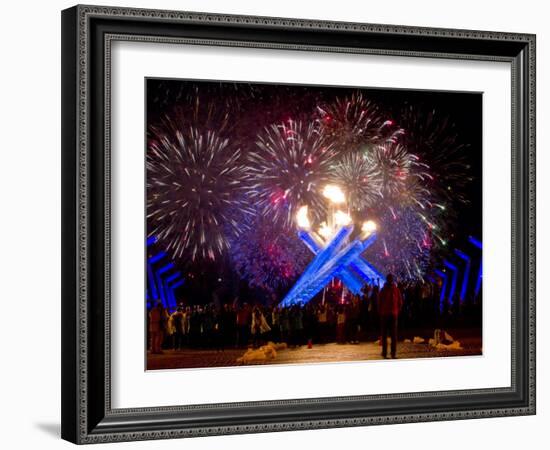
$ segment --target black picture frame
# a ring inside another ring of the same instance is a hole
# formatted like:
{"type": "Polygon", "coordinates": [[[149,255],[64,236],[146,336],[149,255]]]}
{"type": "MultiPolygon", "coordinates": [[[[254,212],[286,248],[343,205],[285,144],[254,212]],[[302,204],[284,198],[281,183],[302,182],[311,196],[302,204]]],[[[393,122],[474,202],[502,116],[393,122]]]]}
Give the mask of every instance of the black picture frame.
{"type": "Polygon", "coordinates": [[[528,34],[442,29],[260,17],[239,16],[78,5],[62,12],[62,438],[75,443],[89,443],[352,426],[535,414],[535,35],[528,34]],[[110,397],[110,166],[109,118],[110,80],[110,44],[115,40],[123,40],[302,50],[510,62],[512,69],[512,218],[512,292],[511,387],[502,388],[270,401],[243,403],[122,409],[112,409],[110,397]]]}

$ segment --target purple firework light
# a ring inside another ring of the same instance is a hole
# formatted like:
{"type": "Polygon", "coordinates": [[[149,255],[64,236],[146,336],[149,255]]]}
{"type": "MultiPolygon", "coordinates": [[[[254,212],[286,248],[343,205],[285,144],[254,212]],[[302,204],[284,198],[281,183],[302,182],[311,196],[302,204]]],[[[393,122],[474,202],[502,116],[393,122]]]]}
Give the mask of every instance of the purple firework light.
{"type": "Polygon", "coordinates": [[[275,225],[273,221],[258,214],[253,220],[251,225],[238,237],[231,240],[231,247],[230,256],[236,270],[240,277],[247,280],[253,286],[272,293],[281,288],[287,287],[294,278],[301,273],[311,258],[309,251],[294,235],[287,230],[275,225]]]}
{"type": "Polygon", "coordinates": [[[379,226],[379,235],[377,240],[366,252],[367,258],[377,267],[385,273],[392,272],[401,279],[421,279],[430,261],[430,250],[434,244],[434,237],[430,229],[414,207],[386,206],[375,212],[379,226]]]}

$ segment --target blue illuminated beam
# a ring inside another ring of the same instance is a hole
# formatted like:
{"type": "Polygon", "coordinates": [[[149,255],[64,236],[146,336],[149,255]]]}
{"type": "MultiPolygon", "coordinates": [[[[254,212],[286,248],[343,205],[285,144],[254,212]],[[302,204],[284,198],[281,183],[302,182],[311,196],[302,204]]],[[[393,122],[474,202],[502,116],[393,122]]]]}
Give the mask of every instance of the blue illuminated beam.
{"type": "MultiPolygon", "coordinates": [[[[296,295],[301,291],[304,283],[324,265],[342,246],[353,230],[353,225],[349,225],[351,226],[343,227],[336,233],[323,250],[318,252],[308,266],[294,285],[290,290],[280,304],[285,305],[293,304],[297,302],[296,298],[300,297],[296,295]]],[[[302,237],[305,232],[304,230],[299,231],[299,236],[302,237]]]]}
{"type": "Polygon", "coordinates": [[[183,285],[185,280],[181,278],[177,278],[174,280],[176,281],[171,284],[168,282],[168,278],[166,281],[167,286],[169,291],[169,295],[171,300],[172,305],[175,307],[177,304],[176,296],[175,295],[175,290],[179,287],[183,285]]]}
{"type": "MultiPolygon", "coordinates": [[[[348,269],[344,269],[340,275],[342,281],[348,289],[356,295],[358,295],[361,293],[362,285],[361,279],[348,269]]],[[[313,254],[318,254],[322,249],[323,243],[319,237],[314,234],[309,232],[302,231],[298,233],[300,238],[313,254]]]]}
{"type": "Polygon", "coordinates": [[[445,295],[447,283],[447,279],[448,279],[447,275],[443,272],[437,269],[436,268],[435,273],[441,278],[442,278],[443,282],[440,294],[440,311],[442,312],[444,307],[445,295]]]}
{"type": "Polygon", "coordinates": [[[181,273],[181,272],[178,271],[171,275],[167,278],[166,278],[165,282],[167,283],[171,283],[180,277],[181,273]]]}
{"type": "Polygon", "coordinates": [[[481,287],[482,279],[483,275],[482,266],[482,260],[480,260],[479,269],[476,283],[475,290],[475,295],[477,296],[481,287]]]}
{"type": "Polygon", "coordinates": [[[156,271],[157,284],[160,288],[161,297],[164,305],[168,307],[172,307],[176,306],[176,301],[171,288],[170,284],[170,280],[175,281],[180,275],[179,273],[170,275],[164,280],[163,275],[164,274],[176,266],[172,263],[168,263],[156,271]]]}
{"type": "Polygon", "coordinates": [[[175,289],[183,285],[184,284],[184,280],[182,279],[173,284],[171,286],[172,289],[175,289]]]}
{"type": "Polygon", "coordinates": [[[157,274],[161,275],[162,274],[166,272],[174,267],[174,263],[171,263],[171,262],[163,266],[157,270],[157,274]]]}
{"type": "MultiPolygon", "coordinates": [[[[312,262],[304,272],[297,282],[281,302],[281,306],[286,306],[311,300],[333,277],[342,278],[342,273],[349,273],[349,265],[359,259],[362,252],[374,242],[376,238],[375,232],[365,240],[356,239],[350,243],[343,245],[345,240],[349,235],[353,229],[352,225],[339,229],[335,236],[329,241],[324,249],[319,251],[312,262]]],[[[315,240],[307,237],[305,232],[301,230],[300,234],[308,244],[313,246],[315,240]]]]}
{"type": "Polygon", "coordinates": [[[469,236],[469,239],[470,243],[471,243],[479,249],[481,250],[482,249],[482,245],[481,241],[480,241],[472,236],[469,236]]]}
{"type": "Polygon", "coordinates": [[[147,275],[149,290],[150,290],[152,299],[155,300],[155,301],[159,299],[159,294],[156,285],[156,283],[151,264],[148,261],[147,266],[147,275]]]}
{"type": "Polygon", "coordinates": [[[468,255],[461,251],[455,248],[455,253],[463,260],[465,261],[465,266],[463,274],[463,279],[460,294],[460,299],[462,303],[464,300],[466,295],[470,272],[471,266],[471,259],[468,255]]]}
{"type": "Polygon", "coordinates": [[[380,287],[384,284],[386,280],[385,276],[381,273],[371,264],[364,258],[360,256],[352,261],[350,264],[350,267],[362,275],[364,279],[372,284],[376,284],[380,287]]]}
{"type": "MultiPolygon", "coordinates": [[[[166,300],[164,296],[164,292],[162,288],[161,283],[156,276],[153,265],[161,260],[168,255],[164,252],[160,252],[152,256],[147,259],[147,271],[148,283],[153,300],[156,301],[160,299],[165,306],[166,304],[166,300]]],[[[149,238],[146,243],[149,245],[149,238]]]]}
{"type": "MultiPolygon", "coordinates": [[[[477,296],[481,287],[482,277],[483,272],[482,271],[482,259],[483,255],[481,255],[480,260],[478,274],[476,282],[475,291],[475,295],[477,296]]],[[[469,241],[476,247],[480,250],[482,250],[482,242],[472,236],[469,236],[469,241]]]]}
{"type": "Polygon", "coordinates": [[[449,295],[449,299],[451,303],[454,303],[454,296],[456,288],[457,279],[458,273],[458,268],[453,264],[447,260],[444,260],[444,265],[448,268],[453,272],[451,283],[451,286],[449,295]]]}
{"type": "Polygon", "coordinates": [[[160,252],[149,258],[148,257],[148,261],[152,264],[153,264],[159,261],[165,257],[166,255],[166,253],[164,252],[160,252]]]}
{"type": "Polygon", "coordinates": [[[333,277],[340,277],[341,272],[347,267],[349,263],[357,257],[373,242],[376,236],[372,234],[365,243],[358,240],[354,241],[339,252],[319,270],[319,272],[307,280],[301,290],[297,295],[297,297],[292,303],[308,301],[320,291],[333,277]]]}

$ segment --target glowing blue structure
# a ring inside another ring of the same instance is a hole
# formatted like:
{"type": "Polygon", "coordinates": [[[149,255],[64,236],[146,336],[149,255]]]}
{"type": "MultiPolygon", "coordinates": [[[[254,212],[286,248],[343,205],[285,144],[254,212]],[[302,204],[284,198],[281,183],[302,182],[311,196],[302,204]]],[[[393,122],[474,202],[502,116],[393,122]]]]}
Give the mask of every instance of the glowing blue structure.
{"type": "MultiPolygon", "coordinates": [[[[355,294],[359,294],[361,290],[362,286],[362,282],[357,275],[348,269],[344,269],[340,275],[341,279],[347,288],[355,294]]],[[[301,239],[314,255],[317,255],[322,249],[323,244],[319,238],[315,235],[301,230],[298,234],[301,239]]]]}
{"type": "MultiPolygon", "coordinates": [[[[160,252],[152,256],[147,259],[147,270],[148,286],[150,290],[149,298],[154,301],[160,299],[165,307],[167,304],[166,300],[162,286],[162,282],[155,273],[154,264],[162,260],[166,256],[166,252],[160,252]]],[[[147,245],[151,245],[148,238],[147,245]]]]}
{"type": "MultiPolygon", "coordinates": [[[[481,287],[482,277],[483,272],[482,269],[482,258],[480,258],[480,261],[478,273],[475,289],[475,295],[477,296],[481,287]]],[[[471,243],[480,250],[482,250],[482,243],[474,237],[470,236],[469,239],[470,243],[471,243]]]]}
{"type": "Polygon", "coordinates": [[[167,292],[168,302],[169,306],[172,307],[176,307],[177,303],[177,301],[175,295],[175,289],[180,286],[183,285],[184,281],[183,279],[179,278],[179,274],[177,278],[170,277],[163,282],[165,282],[165,288],[167,292]],[[174,278],[172,279],[176,282],[171,282],[170,283],[169,278],[174,278]]]}
{"type": "MultiPolygon", "coordinates": [[[[160,251],[147,258],[146,271],[147,269],[147,286],[146,297],[150,306],[152,302],[160,300],[165,307],[170,308],[174,308],[177,303],[175,294],[175,290],[183,284],[184,280],[181,275],[181,272],[172,272],[175,267],[175,263],[167,261],[168,256],[166,252],[160,251]]],[[[157,242],[157,237],[151,236],[146,239],[146,246],[150,247],[157,242]]]]}
{"type": "Polygon", "coordinates": [[[353,231],[353,224],[340,227],[333,237],[325,245],[318,236],[304,230],[298,232],[299,237],[315,256],[312,261],[295,284],[280,303],[281,306],[288,306],[300,303],[307,303],[334,278],[340,278],[349,290],[355,294],[359,294],[364,280],[372,283],[379,282],[385,282],[385,278],[371,265],[361,257],[361,253],[376,240],[376,234],[374,233],[364,240],[357,238],[349,243],[348,239],[353,231]]]}
{"type": "Polygon", "coordinates": [[[463,275],[463,279],[461,287],[460,296],[460,301],[463,302],[466,295],[468,282],[470,273],[471,263],[471,259],[468,255],[461,251],[455,248],[455,253],[465,262],[465,266],[463,275]]]}
{"type": "MultiPolygon", "coordinates": [[[[473,257],[459,249],[455,249],[454,254],[464,262],[463,267],[454,260],[452,262],[446,259],[442,262],[444,266],[451,271],[446,273],[440,270],[434,270],[435,274],[440,277],[442,281],[442,285],[440,293],[440,309],[443,310],[445,298],[449,298],[452,303],[454,300],[454,296],[461,269],[463,269],[462,275],[462,279],[459,297],[460,303],[464,302],[468,293],[468,287],[471,276],[471,270],[473,257]],[[447,288],[449,288],[449,292],[447,294],[447,288]]],[[[474,293],[477,296],[481,287],[482,279],[482,258],[480,255],[479,268],[476,281],[474,293]]],[[[482,242],[470,235],[468,239],[473,246],[482,252],[482,242]]]]}
{"type": "Polygon", "coordinates": [[[451,303],[454,302],[454,295],[456,290],[456,286],[458,274],[458,270],[457,266],[451,263],[447,260],[444,260],[444,265],[452,271],[453,273],[451,281],[451,286],[449,295],[449,299],[451,303]]]}
{"type": "Polygon", "coordinates": [[[448,278],[446,274],[440,270],[436,269],[435,272],[443,281],[443,282],[440,293],[440,311],[443,311],[444,307],[445,298],[445,294],[447,285],[448,278]]]}

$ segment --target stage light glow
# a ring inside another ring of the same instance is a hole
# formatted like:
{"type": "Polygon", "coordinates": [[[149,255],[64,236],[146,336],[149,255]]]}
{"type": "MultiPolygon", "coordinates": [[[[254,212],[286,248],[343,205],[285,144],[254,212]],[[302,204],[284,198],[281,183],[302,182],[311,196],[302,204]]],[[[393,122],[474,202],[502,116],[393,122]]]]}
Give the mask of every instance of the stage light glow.
{"type": "Polygon", "coordinates": [[[308,207],[309,206],[305,205],[301,207],[300,207],[296,215],[296,219],[298,226],[299,227],[303,229],[309,229],[311,225],[308,216],[308,207]]]}
{"type": "Polygon", "coordinates": [[[345,196],[341,188],[335,185],[326,185],[323,191],[323,196],[331,202],[335,204],[340,204],[345,202],[345,196]]]}

